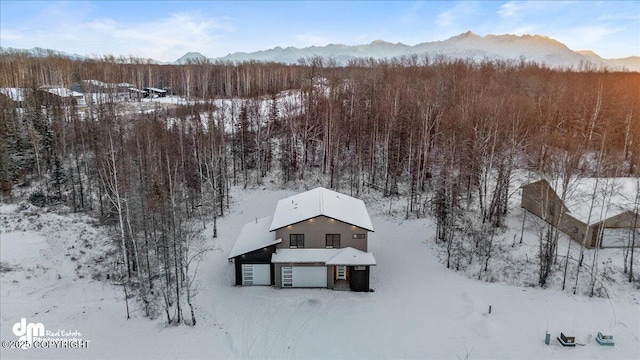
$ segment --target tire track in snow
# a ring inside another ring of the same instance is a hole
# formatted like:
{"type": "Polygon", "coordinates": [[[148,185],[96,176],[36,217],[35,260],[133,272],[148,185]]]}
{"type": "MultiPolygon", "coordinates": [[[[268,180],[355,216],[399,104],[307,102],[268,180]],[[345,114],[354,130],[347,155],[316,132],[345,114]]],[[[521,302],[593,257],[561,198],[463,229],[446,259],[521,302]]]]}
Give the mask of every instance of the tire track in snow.
{"type": "MultiPolygon", "coordinates": [[[[286,349],[290,350],[287,355],[287,359],[295,359],[298,345],[301,339],[306,339],[305,334],[306,334],[312,319],[318,319],[323,318],[313,311],[304,312],[306,315],[304,319],[300,324],[299,329],[295,329],[295,340],[291,346],[286,349]]],[[[301,307],[305,305],[316,306],[321,302],[317,299],[308,299],[302,303],[301,307]]]]}
{"type": "MultiPolygon", "coordinates": [[[[234,346],[234,352],[240,358],[277,358],[296,359],[300,343],[308,339],[312,338],[314,325],[323,319],[322,312],[322,301],[316,297],[310,298],[301,293],[299,297],[285,298],[275,302],[269,297],[262,301],[260,296],[252,299],[242,320],[240,347],[234,346]]],[[[285,291],[297,291],[295,290],[281,290],[285,291]]]]}

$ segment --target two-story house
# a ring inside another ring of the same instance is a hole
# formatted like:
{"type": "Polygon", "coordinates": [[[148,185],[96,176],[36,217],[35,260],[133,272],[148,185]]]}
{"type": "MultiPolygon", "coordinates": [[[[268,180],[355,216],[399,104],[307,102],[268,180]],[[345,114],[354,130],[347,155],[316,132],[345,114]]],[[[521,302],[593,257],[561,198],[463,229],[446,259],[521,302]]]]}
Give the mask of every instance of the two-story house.
{"type": "Polygon", "coordinates": [[[370,266],[377,265],[373,254],[368,252],[368,233],[374,231],[364,201],[320,187],[315,189],[280,200],[277,205],[273,216],[259,219],[244,226],[229,256],[229,260],[235,262],[236,285],[272,285],[278,288],[310,287],[340,289],[349,289],[353,291],[369,291],[370,266]]]}

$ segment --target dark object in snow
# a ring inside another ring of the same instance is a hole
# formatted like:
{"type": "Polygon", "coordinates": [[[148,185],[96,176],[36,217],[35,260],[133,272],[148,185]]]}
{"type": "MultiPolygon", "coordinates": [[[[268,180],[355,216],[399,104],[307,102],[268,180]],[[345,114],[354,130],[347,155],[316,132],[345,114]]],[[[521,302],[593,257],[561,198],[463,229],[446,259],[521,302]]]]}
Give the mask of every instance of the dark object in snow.
{"type": "Polygon", "coordinates": [[[575,337],[571,336],[565,336],[561,331],[560,337],[557,338],[561,345],[567,347],[575,347],[576,345],[575,341],[575,337]]]}
{"type": "Polygon", "coordinates": [[[545,333],[545,341],[544,341],[546,345],[549,345],[550,343],[550,334],[547,330],[545,333]]]}
{"type": "Polygon", "coordinates": [[[612,335],[604,335],[600,332],[598,332],[598,333],[595,340],[599,345],[606,346],[614,346],[614,342],[613,337],[612,335]]]}
{"type": "Polygon", "coordinates": [[[29,202],[34,205],[40,207],[44,207],[47,203],[47,196],[41,191],[36,191],[29,196],[29,202]]]}

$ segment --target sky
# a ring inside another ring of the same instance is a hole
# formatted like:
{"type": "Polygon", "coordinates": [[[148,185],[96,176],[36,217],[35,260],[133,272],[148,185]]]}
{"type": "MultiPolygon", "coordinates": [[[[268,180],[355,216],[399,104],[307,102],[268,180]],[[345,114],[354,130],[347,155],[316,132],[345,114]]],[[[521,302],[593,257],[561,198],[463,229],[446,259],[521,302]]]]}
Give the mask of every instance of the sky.
{"type": "Polygon", "coordinates": [[[34,1],[0,0],[0,46],[26,49],[40,47],[88,56],[112,55],[150,58],[160,61],[173,61],[190,51],[199,52],[208,57],[214,58],[237,52],[252,52],[277,47],[323,46],[331,43],[353,45],[368,44],[376,39],[413,45],[425,42],[445,40],[469,30],[482,36],[490,34],[544,35],[560,41],[573,50],[591,50],[605,58],[620,58],[640,55],[640,1],[335,1],[34,1]]]}

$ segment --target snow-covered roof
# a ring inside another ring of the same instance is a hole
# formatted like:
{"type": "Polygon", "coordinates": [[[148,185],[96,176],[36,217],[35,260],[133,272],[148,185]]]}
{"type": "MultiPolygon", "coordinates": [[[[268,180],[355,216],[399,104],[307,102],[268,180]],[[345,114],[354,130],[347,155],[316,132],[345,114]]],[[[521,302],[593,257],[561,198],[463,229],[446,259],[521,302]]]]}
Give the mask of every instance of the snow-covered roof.
{"type": "MultiPolygon", "coordinates": [[[[637,178],[598,178],[584,178],[576,182],[569,190],[567,197],[566,204],[572,216],[585,223],[589,224],[593,224],[628,211],[633,211],[635,198],[638,190],[636,187],[637,178]],[[596,188],[594,202],[592,199],[594,192],[594,188],[596,188]]],[[[561,189],[559,185],[556,192],[561,193],[561,189]]]]}
{"type": "Polygon", "coordinates": [[[376,265],[376,261],[373,254],[362,251],[351,247],[347,247],[342,249],[333,257],[326,262],[327,265],[376,265]]]}
{"type": "Polygon", "coordinates": [[[105,87],[109,85],[109,84],[106,83],[98,80],[92,79],[88,79],[90,80],[83,80],[83,82],[96,86],[105,87]]]}
{"type": "Polygon", "coordinates": [[[145,89],[150,91],[162,93],[166,93],[167,91],[162,89],[151,87],[147,87],[149,88],[145,88],[145,89]]]}
{"type": "Polygon", "coordinates": [[[257,220],[244,225],[228,257],[229,259],[263,248],[280,243],[282,239],[275,239],[275,233],[269,231],[269,226],[272,220],[272,216],[257,219],[257,220]]]}
{"type": "Polygon", "coordinates": [[[110,88],[127,88],[136,87],[132,84],[124,82],[120,83],[106,83],[98,80],[92,79],[88,79],[90,80],[84,80],[82,81],[86,83],[97,87],[110,88]]]}
{"type": "Polygon", "coordinates": [[[75,97],[81,97],[85,96],[83,94],[66,88],[56,87],[45,87],[41,89],[54,95],[56,95],[64,98],[75,97]]]}
{"type": "Polygon", "coordinates": [[[363,201],[319,186],[318,188],[308,191],[280,200],[277,204],[270,230],[273,231],[283,227],[323,215],[370,231],[374,231],[371,220],[369,216],[365,205],[363,201]]]}
{"type": "Polygon", "coordinates": [[[327,265],[377,265],[373,254],[364,252],[350,247],[346,248],[338,249],[278,249],[272,256],[271,262],[276,263],[323,263],[327,265]]]}
{"type": "Polygon", "coordinates": [[[0,93],[1,93],[6,96],[12,100],[17,102],[21,102],[24,101],[25,97],[25,89],[23,88],[0,88],[0,93]]]}

